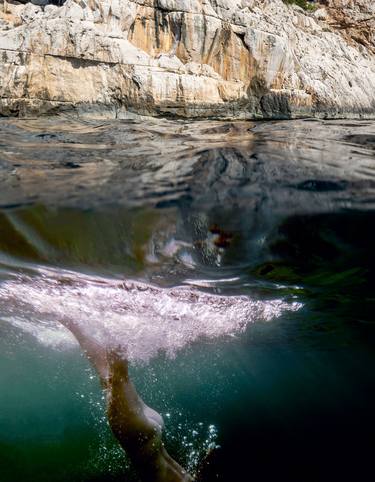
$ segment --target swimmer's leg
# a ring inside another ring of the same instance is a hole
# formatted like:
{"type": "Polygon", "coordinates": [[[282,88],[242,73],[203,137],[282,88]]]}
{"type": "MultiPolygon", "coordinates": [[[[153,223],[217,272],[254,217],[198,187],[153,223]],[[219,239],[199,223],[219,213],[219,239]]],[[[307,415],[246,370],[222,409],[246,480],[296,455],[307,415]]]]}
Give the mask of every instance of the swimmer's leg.
{"type": "Polygon", "coordinates": [[[71,320],[63,320],[61,323],[73,334],[85,354],[98,373],[101,384],[103,388],[107,388],[109,373],[107,357],[107,351],[103,344],[99,343],[90,332],[90,327],[83,327],[78,323],[71,320]]]}
{"type": "Polygon", "coordinates": [[[89,330],[72,321],[64,321],[64,326],[70,330],[77,340],[88,358],[98,373],[101,383],[107,394],[107,409],[108,419],[113,433],[134,464],[145,482],[187,482],[192,481],[192,477],[167,453],[162,441],[163,419],[158,413],[146,405],[138,394],[129,376],[127,359],[121,349],[114,349],[108,350],[93,337],[89,330]]]}
{"type": "Polygon", "coordinates": [[[138,469],[143,480],[157,482],[173,482],[192,481],[191,476],[175,461],[168,454],[163,444],[162,439],[163,420],[159,414],[145,404],[138,395],[133,384],[129,378],[127,362],[118,350],[114,350],[108,353],[109,372],[108,417],[112,431],[124,449],[128,453],[138,469]]]}

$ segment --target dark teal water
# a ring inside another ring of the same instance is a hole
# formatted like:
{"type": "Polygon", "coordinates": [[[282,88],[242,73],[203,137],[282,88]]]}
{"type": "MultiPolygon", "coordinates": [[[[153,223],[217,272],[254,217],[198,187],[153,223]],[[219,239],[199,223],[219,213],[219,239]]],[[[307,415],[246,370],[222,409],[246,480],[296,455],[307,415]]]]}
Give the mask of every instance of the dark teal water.
{"type": "Polygon", "coordinates": [[[145,401],[163,414],[166,424],[165,442],[170,452],[193,473],[200,467],[202,480],[336,480],[350,476],[356,480],[369,480],[371,475],[374,440],[375,364],[374,293],[375,253],[375,124],[371,122],[296,121],[263,123],[187,122],[156,120],[101,122],[53,118],[33,120],[0,120],[0,480],[5,482],[32,481],[98,481],[138,480],[133,468],[111,435],[105,416],[104,401],[95,372],[59,322],[62,316],[79,317],[95,329],[102,323],[131,347],[133,380],[145,401]],[[123,295],[117,283],[132,280],[141,285],[132,293],[123,295]],[[191,300],[182,299],[181,285],[193,293],[191,300]],[[200,305],[194,296],[197,292],[207,296],[200,305]],[[158,288],[154,297],[146,287],[158,288]]]}

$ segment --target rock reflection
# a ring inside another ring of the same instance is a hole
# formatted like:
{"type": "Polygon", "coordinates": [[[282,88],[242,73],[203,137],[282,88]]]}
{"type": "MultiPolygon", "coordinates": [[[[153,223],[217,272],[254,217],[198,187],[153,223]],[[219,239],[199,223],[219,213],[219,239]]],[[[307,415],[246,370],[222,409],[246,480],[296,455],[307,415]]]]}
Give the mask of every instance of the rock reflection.
{"type": "Polygon", "coordinates": [[[158,206],[163,207],[188,201],[191,206],[206,206],[236,204],[240,206],[266,204],[279,212],[318,211],[339,208],[373,206],[375,169],[373,155],[374,124],[364,122],[355,124],[344,122],[289,121],[286,125],[281,122],[252,124],[247,122],[225,123],[206,121],[192,123],[154,119],[142,121],[132,120],[102,123],[59,118],[33,120],[0,120],[1,147],[0,174],[2,186],[0,206],[8,207],[39,203],[90,208],[106,205],[158,206]],[[320,192],[306,194],[302,187],[307,181],[316,186],[341,186],[322,197],[320,192]]]}

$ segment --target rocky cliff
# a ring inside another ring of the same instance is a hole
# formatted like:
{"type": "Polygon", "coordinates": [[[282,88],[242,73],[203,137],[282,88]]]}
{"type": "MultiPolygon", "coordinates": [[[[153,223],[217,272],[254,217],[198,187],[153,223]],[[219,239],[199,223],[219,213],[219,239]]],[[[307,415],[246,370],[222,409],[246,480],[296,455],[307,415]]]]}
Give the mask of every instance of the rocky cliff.
{"type": "Polygon", "coordinates": [[[290,118],[304,116],[337,117],[375,117],[375,5],[372,0],[327,0],[307,11],[279,0],[67,0],[60,6],[39,0],[27,4],[1,0],[0,9],[0,115],[20,115],[50,113],[63,110],[107,116],[121,116],[130,111],[143,114],[191,117],[260,118],[290,118]]]}

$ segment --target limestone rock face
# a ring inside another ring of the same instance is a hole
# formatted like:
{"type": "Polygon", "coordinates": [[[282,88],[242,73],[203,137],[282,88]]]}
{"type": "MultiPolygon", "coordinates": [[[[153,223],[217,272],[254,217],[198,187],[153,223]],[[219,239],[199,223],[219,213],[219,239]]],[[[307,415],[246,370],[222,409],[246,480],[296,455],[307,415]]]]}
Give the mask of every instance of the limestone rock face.
{"type": "Polygon", "coordinates": [[[35,0],[31,3],[1,1],[0,9],[0,115],[24,115],[70,111],[106,116],[121,116],[130,111],[150,115],[176,115],[186,117],[261,118],[290,118],[303,116],[352,117],[375,117],[375,5],[372,0],[327,0],[315,11],[306,12],[295,6],[285,5],[282,0],[68,0],[61,6],[48,4],[48,0],[35,0]]]}

